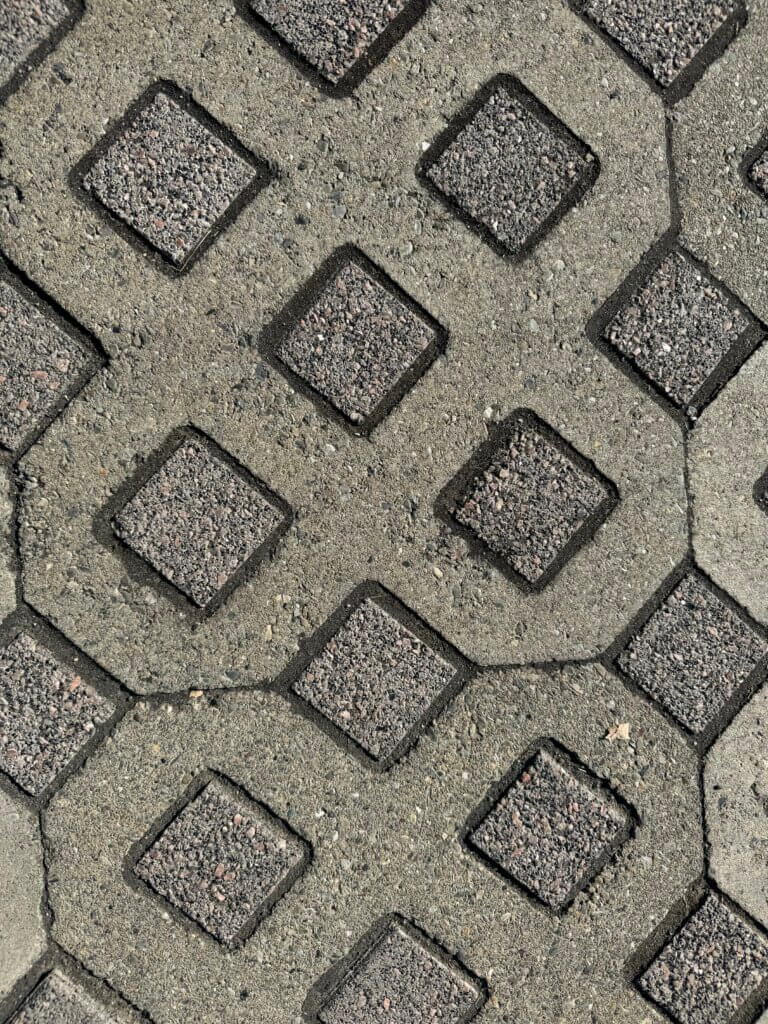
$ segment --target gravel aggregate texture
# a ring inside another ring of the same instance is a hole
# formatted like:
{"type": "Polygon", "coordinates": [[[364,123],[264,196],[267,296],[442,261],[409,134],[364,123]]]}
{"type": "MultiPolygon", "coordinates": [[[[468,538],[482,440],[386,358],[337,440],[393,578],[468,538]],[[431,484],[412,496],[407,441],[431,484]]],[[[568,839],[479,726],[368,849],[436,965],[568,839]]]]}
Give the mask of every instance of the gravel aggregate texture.
{"type": "Polygon", "coordinates": [[[4,0],[0,10],[0,89],[8,82],[41,43],[70,16],[71,9],[64,0],[4,0]]]}
{"type": "Polygon", "coordinates": [[[0,768],[28,793],[35,795],[48,787],[92,738],[97,727],[109,719],[114,712],[114,706],[76,673],[59,663],[50,652],[28,635],[21,633],[0,651],[0,768]]]}
{"type": "Polygon", "coordinates": [[[57,970],[53,970],[40,981],[19,1009],[10,1019],[9,1024],[114,1024],[114,1019],[85,991],[57,970]]]}
{"type": "Polygon", "coordinates": [[[750,180],[765,196],[768,200],[768,148],[752,165],[748,171],[748,176],[750,180]]]}
{"type": "Polygon", "coordinates": [[[537,752],[483,819],[468,835],[470,845],[553,910],[564,910],[580,889],[587,885],[621,840],[626,837],[630,822],[627,814],[615,799],[588,786],[575,766],[563,763],[544,748],[537,752]]]}
{"type": "Polygon", "coordinates": [[[735,613],[711,587],[699,572],[687,573],[619,656],[618,663],[627,676],[693,734],[703,734],[723,714],[730,700],[764,662],[768,653],[768,641],[735,613]]]}
{"type": "Polygon", "coordinates": [[[768,942],[763,934],[734,913],[717,894],[709,894],[703,903],[684,923],[638,981],[639,987],[680,1024],[727,1024],[768,978],[768,942]]]}
{"type": "Polygon", "coordinates": [[[199,607],[207,605],[228,582],[233,575],[275,531],[283,517],[260,493],[207,446],[194,439],[186,439],[139,490],[114,519],[113,526],[117,536],[199,607]]]}

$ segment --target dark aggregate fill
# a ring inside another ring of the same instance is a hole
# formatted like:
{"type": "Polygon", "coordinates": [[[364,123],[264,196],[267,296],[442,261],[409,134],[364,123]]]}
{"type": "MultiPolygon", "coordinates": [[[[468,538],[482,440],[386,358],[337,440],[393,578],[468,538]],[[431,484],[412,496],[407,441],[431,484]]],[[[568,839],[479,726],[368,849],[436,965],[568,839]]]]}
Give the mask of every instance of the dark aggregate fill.
{"type": "Polygon", "coordinates": [[[439,190],[452,200],[468,215],[480,223],[513,254],[519,251],[538,228],[577,187],[589,168],[592,158],[569,138],[555,132],[500,85],[442,154],[427,170],[427,175],[439,190]]]}
{"type": "Polygon", "coordinates": [[[733,913],[719,896],[710,893],[699,909],[686,921],[639,980],[639,987],[681,1024],[727,1024],[760,984],[768,978],[768,943],[759,932],[733,913]]]}
{"type": "Polygon", "coordinates": [[[628,824],[627,816],[619,804],[595,792],[576,775],[545,750],[540,750],[470,836],[470,842],[511,876],[553,909],[561,909],[590,880],[628,824]]]}
{"type": "Polygon", "coordinates": [[[639,686],[662,705],[674,718],[693,733],[702,733],[723,710],[732,696],[768,654],[768,643],[735,614],[710,588],[700,574],[692,572],[684,578],[619,657],[619,667],[639,686]]]}
{"type": "Polygon", "coordinates": [[[762,155],[752,166],[748,172],[749,178],[768,200],[768,149],[762,155]]]}
{"type": "Polygon", "coordinates": [[[586,473],[525,421],[520,420],[490,465],[477,476],[454,510],[456,520],[471,530],[518,573],[531,583],[535,583],[551,565],[584,522],[611,495],[605,485],[595,477],[586,473]]]}
{"type": "Polygon", "coordinates": [[[40,982],[18,1010],[10,1019],[8,1024],[114,1024],[114,1019],[84,990],[55,969],[40,982]]]}
{"type": "Polygon", "coordinates": [[[61,666],[50,653],[28,635],[21,633],[0,652],[0,768],[33,796],[47,787],[90,740],[96,727],[108,719],[114,711],[114,706],[68,668],[61,666]]]}
{"type": "Polygon", "coordinates": [[[71,13],[69,6],[62,0],[3,0],[0,4],[0,87],[6,84],[12,76],[32,53],[71,13]]]}
{"type": "Polygon", "coordinates": [[[737,9],[736,0],[581,0],[580,9],[614,39],[663,87],[669,86],[697,55],[718,29],[737,9]]]}
{"type": "Polygon", "coordinates": [[[62,396],[80,376],[89,362],[89,356],[73,339],[8,283],[0,280],[0,444],[12,451],[23,441],[26,434],[45,420],[62,396]]]}
{"type": "Polygon", "coordinates": [[[397,297],[351,261],[330,281],[307,314],[279,345],[277,354],[289,367],[353,423],[360,424],[386,399],[403,375],[428,346],[435,342],[435,332],[397,297]]]}
{"type": "Polygon", "coordinates": [[[204,608],[235,572],[271,534],[281,522],[283,516],[262,495],[203,445],[193,439],[184,442],[114,518],[114,528],[117,535],[197,605],[204,608]]]}
{"type": "Polygon", "coordinates": [[[407,6],[408,0],[344,0],[343,4],[335,0],[251,0],[251,8],[294,50],[334,85],[339,83],[344,76],[368,51],[374,42],[389,25],[407,6]]]}
{"type": "Polygon", "coordinates": [[[456,675],[456,669],[371,599],[365,599],[352,613],[339,630],[292,686],[294,691],[355,741],[373,758],[385,759],[420,720],[433,702],[456,675]]]}
{"type": "Polygon", "coordinates": [[[680,407],[688,407],[702,386],[750,324],[743,315],[729,306],[722,292],[710,283],[693,264],[678,253],[671,253],[606,328],[604,337],[627,357],[680,407]]]}
{"type": "Polygon", "coordinates": [[[169,96],[161,93],[137,113],[130,125],[84,176],[83,184],[105,207],[135,230],[177,266],[182,266],[203,242],[214,225],[257,175],[255,169],[169,96]]]}
{"type": "Polygon", "coordinates": [[[396,924],[388,929],[317,1014],[324,1024],[369,1024],[380,1021],[384,1024],[426,1024],[433,1021],[454,1024],[464,1020],[480,997],[479,990],[457,964],[451,969],[422,944],[396,924]]]}
{"type": "Polygon", "coordinates": [[[259,914],[289,873],[303,861],[304,849],[300,841],[288,833],[247,797],[236,798],[220,783],[213,781],[178,814],[138,862],[134,872],[156,891],[221,942],[228,945],[234,944],[245,927],[259,914]]]}

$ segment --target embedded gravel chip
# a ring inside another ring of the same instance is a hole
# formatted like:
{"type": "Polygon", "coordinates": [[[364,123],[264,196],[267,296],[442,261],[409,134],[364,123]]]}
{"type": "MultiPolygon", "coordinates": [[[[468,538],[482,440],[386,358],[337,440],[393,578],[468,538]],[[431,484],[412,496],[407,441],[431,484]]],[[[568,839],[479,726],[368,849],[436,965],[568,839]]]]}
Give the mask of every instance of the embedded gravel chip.
{"type": "Polygon", "coordinates": [[[370,1024],[374,1021],[385,1021],[389,1024],[426,1024],[435,1020],[447,1024],[459,1024],[469,1019],[482,997],[481,991],[467,973],[454,960],[449,964],[440,959],[424,944],[398,924],[392,923],[320,1009],[318,1019],[325,1024],[370,1024]]]}
{"type": "Polygon", "coordinates": [[[721,897],[712,893],[707,896],[701,906],[687,919],[637,982],[640,990],[652,999],[680,1024],[728,1024],[756,991],[768,978],[768,941],[758,930],[733,912],[721,897]]]}
{"type": "Polygon", "coordinates": [[[175,817],[139,860],[134,869],[136,875],[179,910],[198,924],[220,942],[230,947],[237,944],[295,880],[306,860],[306,844],[287,830],[279,820],[247,797],[214,779],[175,817]]]}
{"type": "Polygon", "coordinates": [[[469,844],[549,907],[556,910],[563,910],[598,872],[619,844],[627,837],[630,823],[627,811],[604,791],[600,792],[588,785],[574,764],[565,764],[545,749],[540,749],[513,782],[510,787],[468,837],[469,844]]]}
{"type": "Polygon", "coordinates": [[[0,445],[14,452],[29,434],[36,431],[48,420],[63,398],[67,397],[90,362],[90,356],[79,344],[19,291],[0,279],[0,445]]]}
{"type": "Polygon", "coordinates": [[[28,793],[35,796],[51,784],[92,738],[96,728],[111,717],[115,709],[113,705],[68,668],[60,664],[51,653],[27,634],[21,633],[0,652],[0,768],[28,793]]]}
{"type": "Polygon", "coordinates": [[[768,200],[768,148],[752,165],[748,171],[748,176],[750,180],[768,200]]]}
{"type": "Polygon", "coordinates": [[[40,981],[18,1010],[9,1020],[8,1024],[114,1024],[114,1018],[81,987],[57,970],[53,970],[40,981]]]}
{"type": "Polygon", "coordinates": [[[413,0],[345,0],[344,4],[333,0],[250,0],[251,9],[290,47],[332,84],[337,85],[353,66],[365,57],[372,46],[385,30],[406,8],[413,0]]]}
{"type": "Polygon", "coordinates": [[[661,87],[665,88],[672,84],[678,76],[697,56],[717,31],[738,10],[737,0],[576,0],[577,8],[601,28],[650,74],[661,87]]]}
{"type": "Polygon", "coordinates": [[[292,685],[293,692],[315,709],[375,760],[386,760],[409,735],[415,731],[434,702],[457,675],[457,669],[415,635],[372,599],[366,598],[354,610],[339,629],[292,685]]]}
{"type": "Polygon", "coordinates": [[[552,573],[557,561],[571,553],[569,549],[589,520],[606,515],[612,493],[607,483],[594,472],[589,472],[558,447],[526,415],[511,420],[504,441],[490,462],[479,471],[453,510],[453,517],[530,584],[535,585],[552,573]]]}
{"type": "Polygon", "coordinates": [[[661,264],[605,329],[604,337],[678,406],[685,409],[697,401],[698,394],[749,326],[747,318],[729,305],[724,293],[689,260],[679,253],[673,251],[661,264]]]}
{"type": "Polygon", "coordinates": [[[23,69],[24,63],[33,53],[71,14],[71,8],[62,0],[4,0],[0,6],[0,88],[6,85],[17,71],[23,69]]]}
{"type": "Polygon", "coordinates": [[[535,101],[523,102],[500,84],[451,143],[426,170],[426,176],[443,195],[457,205],[460,211],[487,231],[513,255],[518,254],[571,206],[594,178],[596,164],[590,151],[558,121],[535,101]]]}
{"type": "Polygon", "coordinates": [[[373,278],[354,262],[348,262],[328,283],[298,324],[280,343],[275,354],[310,387],[354,424],[361,426],[383,404],[387,403],[399,382],[425,350],[436,343],[436,332],[397,296],[373,278]]]}
{"type": "Polygon", "coordinates": [[[177,449],[114,518],[113,527],[117,536],[199,607],[204,608],[230,580],[234,573],[265,543],[284,520],[284,516],[257,490],[207,445],[190,437],[177,449]]]}
{"type": "Polygon", "coordinates": [[[187,263],[239,196],[258,176],[257,169],[232,150],[219,136],[186,110],[169,95],[159,92],[138,110],[129,123],[83,176],[82,184],[108,211],[130,227],[178,268],[187,263]]]}
{"type": "Polygon", "coordinates": [[[699,572],[689,572],[655,612],[618,658],[618,664],[631,680],[655,700],[683,726],[695,734],[705,733],[724,712],[729,701],[768,655],[768,642],[730,608],[714,591],[699,572]]]}

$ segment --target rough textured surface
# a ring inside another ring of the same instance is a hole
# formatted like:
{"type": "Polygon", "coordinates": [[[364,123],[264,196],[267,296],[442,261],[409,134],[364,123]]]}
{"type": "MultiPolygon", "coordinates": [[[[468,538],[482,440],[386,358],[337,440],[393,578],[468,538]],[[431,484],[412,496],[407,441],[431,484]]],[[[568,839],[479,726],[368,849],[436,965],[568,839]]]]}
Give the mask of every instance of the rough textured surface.
{"type": "Polygon", "coordinates": [[[71,9],[64,0],[4,0],[0,12],[0,89],[18,71],[23,68],[26,60],[41,43],[69,16],[71,9]]]}
{"type": "Polygon", "coordinates": [[[387,758],[423,718],[431,705],[457,674],[457,669],[412,633],[372,599],[364,599],[354,610],[292,686],[293,691],[377,760],[387,758]]]}
{"type": "Polygon", "coordinates": [[[768,150],[752,164],[748,171],[748,175],[751,182],[768,198],[768,150]]]}
{"type": "Polygon", "coordinates": [[[19,1009],[11,1018],[9,1024],[114,1024],[113,1018],[86,992],[58,971],[54,970],[50,973],[38,984],[19,1009]]]}
{"type": "Polygon", "coordinates": [[[575,767],[562,762],[545,749],[538,752],[513,780],[510,787],[469,835],[469,842],[493,863],[553,909],[561,909],[590,881],[629,828],[629,816],[614,799],[589,787],[575,767]]]}
{"type": "Polygon", "coordinates": [[[42,902],[45,883],[42,846],[37,817],[29,808],[25,807],[18,795],[12,797],[0,788],[0,951],[0,1001],[44,953],[46,936],[42,912],[42,902]]]}
{"type": "Polygon", "coordinates": [[[301,865],[305,855],[304,845],[254,803],[237,795],[214,780],[176,815],[135,865],[135,874],[221,942],[233,946],[269,907],[292,872],[301,865]]]}
{"type": "Polygon", "coordinates": [[[204,607],[269,537],[282,520],[282,515],[251,485],[208,447],[193,439],[188,439],[175,451],[115,517],[114,528],[118,537],[200,607],[204,607]]]}
{"type": "Polygon", "coordinates": [[[412,934],[394,922],[354,966],[319,1011],[318,1018],[325,1024],[366,1024],[371,1020],[384,1019],[394,1024],[417,1024],[429,1020],[443,1021],[447,1024],[457,1024],[468,1019],[470,1012],[481,996],[479,988],[455,963],[450,967],[441,961],[412,934]]]}
{"type": "Polygon", "coordinates": [[[638,981],[639,987],[680,1024],[726,1024],[768,978],[768,939],[740,918],[717,895],[709,894],[703,903],[683,924],[668,944],[638,981]]]}
{"type": "Polygon", "coordinates": [[[704,733],[717,718],[725,713],[728,703],[768,655],[768,641],[737,615],[709,586],[700,572],[687,573],[618,658],[618,664],[625,673],[678,721],[695,734],[704,733]]]}

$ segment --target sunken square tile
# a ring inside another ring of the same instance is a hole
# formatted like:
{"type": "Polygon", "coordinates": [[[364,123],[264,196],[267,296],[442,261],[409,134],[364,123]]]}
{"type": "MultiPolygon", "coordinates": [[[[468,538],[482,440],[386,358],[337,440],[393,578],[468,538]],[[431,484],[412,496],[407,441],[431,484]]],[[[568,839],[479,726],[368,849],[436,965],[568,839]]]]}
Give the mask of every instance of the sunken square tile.
{"type": "Polygon", "coordinates": [[[88,350],[86,339],[76,340],[75,330],[64,330],[63,319],[43,299],[26,286],[16,282],[13,274],[0,272],[0,445],[15,455],[39,434],[65,403],[83,384],[86,377],[96,369],[99,361],[95,349],[88,350]]]}
{"type": "Polygon", "coordinates": [[[749,346],[744,343],[744,337],[753,325],[751,319],[723,287],[698,267],[685,252],[674,251],[667,254],[660,264],[628,298],[602,331],[603,340],[608,343],[678,408],[694,419],[717,389],[748,354],[749,346]]]}
{"type": "Polygon", "coordinates": [[[747,178],[749,182],[759,193],[763,198],[768,199],[768,148],[765,148],[761,154],[747,169],[747,178]]]}
{"type": "Polygon", "coordinates": [[[312,716],[336,738],[370,761],[372,767],[385,770],[414,744],[419,734],[466,680],[469,668],[462,658],[382,588],[368,584],[357,589],[334,616],[311,638],[306,651],[284,673],[291,692],[316,713],[312,716]]]}
{"type": "Polygon", "coordinates": [[[211,442],[196,435],[186,434],[180,443],[172,440],[173,450],[149,476],[144,472],[144,482],[112,519],[112,527],[118,538],[200,609],[209,609],[236,585],[246,564],[254,564],[277,540],[289,523],[290,513],[286,505],[211,442]]]}
{"type": "Polygon", "coordinates": [[[87,991],[55,968],[41,980],[8,1022],[8,1024],[115,1024],[114,1019],[87,991]]]}
{"type": "Polygon", "coordinates": [[[546,585],[606,518],[618,500],[615,487],[565,440],[528,410],[519,410],[503,423],[442,492],[436,505],[436,512],[512,579],[523,590],[537,590],[546,585]]]}
{"type": "Polygon", "coordinates": [[[730,40],[738,27],[737,21],[743,17],[743,4],[738,0],[677,0],[673,4],[667,0],[572,0],[574,7],[601,30],[648,74],[661,90],[674,89],[680,84],[689,88],[701,74],[706,66],[730,40]]]}
{"type": "Polygon", "coordinates": [[[47,47],[74,19],[80,10],[76,0],[4,0],[0,5],[0,97],[29,71],[41,51],[45,51],[47,47]]]}
{"type": "Polygon", "coordinates": [[[220,942],[232,948],[244,941],[305,869],[309,858],[309,846],[269,811],[249,798],[243,791],[215,777],[172,818],[137,861],[133,870],[149,887],[220,942]]]}
{"type": "Polygon", "coordinates": [[[347,0],[342,4],[329,0],[246,0],[250,9],[277,38],[286,45],[329,85],[345,91],[358,83],[376,62],[382,58],[404,29],[403,19],[416,20],[425,5],[425,0],[347,0]]]}
{"type": "Polygon", "coordinates": [[[114,714],[116,707],[71,669],[60,662],[47,648],[24,632],[20,633],[0,651],[0,769],[31,795],[36,796],[47,789],[92,740],[97,729],[114,714]]]}
{"type": "Polygon", "coordinates": [[[214,237],[267,180],[267,166],[243,148],[234,137],[173,86],[163,82],[148,89],[110,134],[74,169],[72,182],[109,214],[167,260],[178,271],[187,269],[214,237]]]}
{"type": "Polygon", "coordinates": [[[709,893],[699,907],[684,922],[636,982],[641,992],[680,1024],[728,1024],[736,1019],[745,1020],[757,1011],[756,999],[764,995],[768,976],[768,940],[758,929],[730,907],[717,893],[709,893]]]}
{"type": "Polygon", "coordinates": [[[436,193],[473,227],[508,256],[520,257],[542,238],[593,185],[599,170],[598,161],[588,147],[516,80],[504,76],[493,80],[425,154],[420,171],[436,193]]]}
{"type": "Polygon", "coordinates": [[[630,834],[634,823],[631,811],[603,786],[593,779],[566,753],[547,743],[502,782],[500,795],[492,794],[490,810],[480,809],[472,818],[466,840],[469,847],[503,875],[510,878],[551,909],[563,912],[582,889],[586,887],[630,834]]]}
{"type": "Polygon", "coordinates": [[[414,1024],[418,1022],[439,1021],[443,1024],[464,1024],[477,1014],[486,998],[485,986],[456,961],[424,936],[420,931],[397,916],[393,916],[382,926],[375,927],[361,942],[345,964],[330,973],[336,975],[318,1000],[319,1006],[310,1019],[325,1024],[363,1024],[380,1019],[392,1024],[414,1024]]]}
{"type": "Polygon", "coordinates": [[[287,328],[273,327],[267,333],[262,347],[284,374],[287,370],[292,383],[315,399],[328,414],[340,414],[343,423],[357,433],[368,434],[391,410],[411,385],[422,375],[443,346],[444,332],[432,319],[357,251],[346,248],[334,255],[309,284],[305,292],[277,320],[287,328]]]}
{"type": "Polygon", "coordinates": [[[706,742],[721,723],[735,712],[730,706],[765,666],[768,655],[768,640],[718,592],[700,572],[692,570],[685,575],[630,641],[617,659],[618,666],[633,683],[638,686],[699,741],[706,742]]]}

